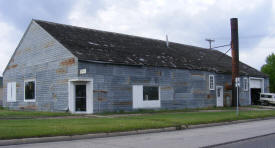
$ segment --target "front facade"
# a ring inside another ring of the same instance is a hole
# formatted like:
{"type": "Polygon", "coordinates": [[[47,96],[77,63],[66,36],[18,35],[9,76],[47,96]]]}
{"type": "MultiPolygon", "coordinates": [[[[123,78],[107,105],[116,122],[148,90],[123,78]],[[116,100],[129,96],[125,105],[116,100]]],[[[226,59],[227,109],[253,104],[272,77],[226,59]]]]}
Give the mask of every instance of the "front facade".
{"type": "MultiPolygon", "coordinates": [[[[137,109],[174,109],[195,108],[219,106],[231,106],[231,74],[218,66],[205,66],[203,61],[198,67],[205,67],[196,69],[195,65],[184,63],[200,63],[182,56],[177,62],[176,55],[168,55],[164,52],[171,49],[162,49],[162,42],[153,40],[153,41],[130,36],[89,30],[81,28],[34,20],[32,21],[17,48],[3,74],[4,81],[4,93],[3,106],[16,110],[21,109],[47,111],[69,111],[73,113],[93,113],[111,111],[129,111],[137,109]],[[155,53],[134,53],[138,50],[131,52],[128,50],[121,50],[134,45],[139,46],[140,42],[127,43],[122,41],[130,39],[135,40],[142,40],[144,44],[149,46],[152,41],[154,43],[153,48],[157,47],[161,50],[155,53]],[[92,41],[84,41],[82,33],[85,37],[85,32],[89,32],[88,36],[92,41]],[[149,63],[151,57],[156,57],[156,65],[149,63]],[[92,39],[94,36],[101,41],[101,44],[92,39]],[[113,42],[112,38],[119,38],[119,42],[113,42]],[[73,38],[80,35],[78,43],[73,38]],[[113,36],[110,40],[106,40],[107,36],[113,36]],[[76,33],[70,39],[69,35],[76,33]],[[65,29],[65,32],[57,32],[65,29]],[[119,54],[115,55],[116,49],[119,54]],[[56,32],[55,28],[60,28],[56,32]],[[181,67],[182,64],[187,67],[181,67]],[[62,33],[67,35],[61,36],[62,33]],[[109,54],[108,58],[104,57],[109,54]],[[104,53],[107,49],[108,53],[104,53]],[[88,44],[89,48],[85,46],[88,44]]],[[[251,105],[259,92],[269,92],[269,82],[267,77],[263,74],[243,64],[241,66],[241,72],[240,105],[251,105]]],[[[220,55],[222,54],[215,51],[210,51],[207,49],[198,49],[190,46],[183,47],[196,51],[206,56],[208,53],[220,55]]],[[[175,47],[179,46],[175,43],[175,47]]]]}

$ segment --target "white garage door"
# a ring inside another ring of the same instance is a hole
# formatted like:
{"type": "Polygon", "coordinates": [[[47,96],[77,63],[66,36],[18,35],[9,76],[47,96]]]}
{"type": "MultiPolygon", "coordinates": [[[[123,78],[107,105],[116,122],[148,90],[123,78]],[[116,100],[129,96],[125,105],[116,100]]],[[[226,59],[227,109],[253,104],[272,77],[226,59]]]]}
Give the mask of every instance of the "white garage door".
{"type": "Polygon", "coordinates": [[[263,85],[261,84],[263,83],[262,80],[263,79],[250,79],[250,88],[262,88],[263,85]]]}

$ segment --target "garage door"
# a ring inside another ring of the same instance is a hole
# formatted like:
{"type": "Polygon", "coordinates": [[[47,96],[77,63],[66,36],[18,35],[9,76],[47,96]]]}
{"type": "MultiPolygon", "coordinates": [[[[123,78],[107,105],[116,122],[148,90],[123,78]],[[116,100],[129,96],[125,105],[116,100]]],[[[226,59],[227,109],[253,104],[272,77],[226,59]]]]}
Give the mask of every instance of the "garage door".
{"type": "Polygon", "coordinates": [[[250,88],[262,88],[262,80],[260,79],[250,79],[250,88]]]}

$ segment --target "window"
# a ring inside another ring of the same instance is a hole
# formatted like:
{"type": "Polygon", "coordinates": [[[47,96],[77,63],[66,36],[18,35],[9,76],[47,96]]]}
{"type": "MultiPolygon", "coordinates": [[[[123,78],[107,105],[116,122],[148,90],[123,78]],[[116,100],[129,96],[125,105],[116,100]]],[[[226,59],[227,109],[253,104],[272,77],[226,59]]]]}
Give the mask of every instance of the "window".
{"type": "Polygon", "coordinates": [[[221,88],[219,86],[217,92],[217,97],[220,97],[221,95],[221,88]]]}
{"type": "Polygon", "coordinates": [[[161,107],[161,103],[160,98],[161,100],[160,94],[160,90],[158,86],[149,86],[137,85],[133,85],[133,107],[134,109],[155,108],[159,108],[161,107]]]}
{"type": "Polygon", "coordinates": [[[214,75],[209,75],[209,90],[214,90],[215,88],[215,82],[214,75]]]}
{"type": "Polygon", "coordinates": [[[10,82],[8,83],[7,84],[7,102],[16,102],[16,82],[10,82]]]}
{"type": "Polygon", "coordinates": [[[144,86],[143,89],[143,100],[146,101],[155,100],[159,100],[159,92],[158,87],[152,86],[144,86]]]}
{"type": "Polygon", "coordinates": [[[35,80],[28,80],[24,82],[25,84],[24,90],[25,94],[25,101],[31,101],[29,102],[35,101],[35,80]]]}
{"type": "Polygon", "coordinates": [[[75,85],[75,102],[76,100],[75,105],[75,111],[86,111],[86,85],[75,85]]]}
{"type": "Polygon", "coordinates": [[[249,79],[245,78],[243,80],[243,87],[244,91],[248,91],[248,80],[249,79]]]}
{"type": "Polygon", "coordinates": [[[265,95],[261,94],[261,97],[264,98],[272,98],[272,95],[265,95]]]}

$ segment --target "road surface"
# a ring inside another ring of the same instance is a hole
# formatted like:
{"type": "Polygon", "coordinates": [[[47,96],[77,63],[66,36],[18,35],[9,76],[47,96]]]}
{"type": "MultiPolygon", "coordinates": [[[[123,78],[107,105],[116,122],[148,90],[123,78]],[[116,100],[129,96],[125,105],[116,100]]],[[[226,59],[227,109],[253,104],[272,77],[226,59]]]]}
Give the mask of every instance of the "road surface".
{"type": "Polygon", "coordinates": [[[243,140],[236,142],[225,144],[213,147],[216,148],[274,148],[275,146],[275,134],[271,134],[271,135],[262,136],[245,140],[243,140]]]}
{"type": "MultiPolygon", "coordinates": [[[[202,147],[224,143],[230,142],[242,139],[245,139],[268,134],[275,133],[275,119],[269,119],[271,120],[266,120],[235,124],[211,127],[191,129],[178,131],[157,133],[146,134],[125,136],[102,138],[70,141],[66,141],[45,143],[30,144],[18,145],[6,146],[2,148],[59,148],[63,147],[68,148],[155,148],[183,148],[202,147]]],[[[247,143],[256,142],[253,139],[242,141],[247,143]]],[[[234,146],[238,147],[238,145],[243,143],[231,143],[233,147],[234,146]]],[[[267,137],[266,139],[267,141],[275,137],[267,137]]],[[[228,145],[223,145],[224,147],[229,146],[230,148],[230,144],[226,144],[228,145]]]]}

